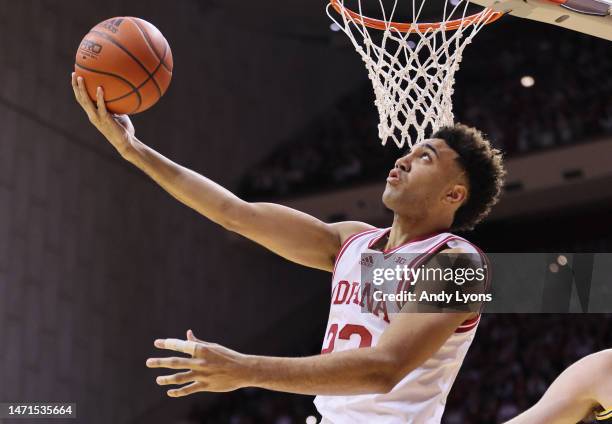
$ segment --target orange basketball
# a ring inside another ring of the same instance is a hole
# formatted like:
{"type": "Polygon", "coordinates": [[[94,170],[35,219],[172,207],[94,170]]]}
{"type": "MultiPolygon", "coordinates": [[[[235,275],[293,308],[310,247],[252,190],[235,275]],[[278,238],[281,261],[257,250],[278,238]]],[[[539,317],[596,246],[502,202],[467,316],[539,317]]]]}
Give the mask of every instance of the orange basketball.
{"type": "Polygon", "coordinates": [[[107,109],[113,113],[124,114],[133,114],[141,112],[153,106],[167,90],[172,77],[173,61],[170,47],[163,35],[155,26],[141,19],[132,17],[117,17],[103,21],[91,29],[81,42],[77,51],[75,65],[75,75],[84,77],[90,98],[95,101],[97,86],[103,87],[107,109]]]}

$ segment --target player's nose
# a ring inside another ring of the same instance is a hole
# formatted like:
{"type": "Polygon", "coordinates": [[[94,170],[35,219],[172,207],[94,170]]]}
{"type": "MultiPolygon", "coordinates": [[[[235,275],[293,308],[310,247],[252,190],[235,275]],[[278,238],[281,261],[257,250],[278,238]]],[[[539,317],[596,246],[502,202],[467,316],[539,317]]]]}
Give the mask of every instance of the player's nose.
{"type": "Polygon", "coordinates": [[[409,172],[411,168],[411,162],[410,155],[406,155],[396,160],[395,164],[395,168],[397,168],[405,172],[409,172]]]}

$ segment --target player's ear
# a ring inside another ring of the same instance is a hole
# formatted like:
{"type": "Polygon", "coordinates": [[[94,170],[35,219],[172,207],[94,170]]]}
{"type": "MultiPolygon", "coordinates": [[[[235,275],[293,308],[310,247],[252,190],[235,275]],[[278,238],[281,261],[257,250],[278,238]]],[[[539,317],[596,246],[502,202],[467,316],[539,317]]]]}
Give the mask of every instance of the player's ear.
{"type": "Polygon", "coordinates": [[[463,184],[453,184],[447,192],[444,200],[448,203],[454,205],[463,203],[467,198],[468,192],[467,187],[463,184]]]}

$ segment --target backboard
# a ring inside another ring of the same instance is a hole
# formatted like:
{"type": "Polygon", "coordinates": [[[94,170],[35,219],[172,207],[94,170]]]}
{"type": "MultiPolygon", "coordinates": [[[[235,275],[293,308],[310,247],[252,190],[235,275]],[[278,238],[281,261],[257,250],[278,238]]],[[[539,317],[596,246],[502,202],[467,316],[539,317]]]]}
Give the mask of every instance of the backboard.
{"type": "Polygon", "coordinates": [[[471,0],[476,4],[487,7],[497,11],[507,11],[514,16],[548,23],[612,41],[612,1],[607,0],[489,0],[471,0]]]}

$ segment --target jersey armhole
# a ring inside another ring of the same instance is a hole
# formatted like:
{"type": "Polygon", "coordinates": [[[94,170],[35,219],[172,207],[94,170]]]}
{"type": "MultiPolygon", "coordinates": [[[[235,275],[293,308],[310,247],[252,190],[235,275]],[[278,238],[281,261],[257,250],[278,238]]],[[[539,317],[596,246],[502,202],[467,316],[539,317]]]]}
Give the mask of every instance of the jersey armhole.
{"type": "MultiPolygon", "coordinates": [[[[455,331],[455,334],[468,332],[477,327],[480,321],[481,316],[481,312],[478,312],[477,315],[472,318],[466,320],[459,325],[455,331]]],[[[443,244],[439,245],[434,251],[430,253],[432,258],[446,248],[453,249],[448,243],[458,239],[455,235],[446,239],[443,244]]],[[[485,260],[482,257],[483,253],[474,245],[466,240],[459,239],[473,246],[479,254],[481,260],[485,260]]]]}
{"type": "Polygon", "coordinates": [[[355,233],[346,238],[346,239],[339,249],[338,253],[334,259],[334,265],[332,275],[332,282],[335,275],[336,269],[339,262],[343,254],[351,243],[360,236],[378,231],[381,229],[375,228],[373,229],[366,230],[359,232],[355,233]]]}

